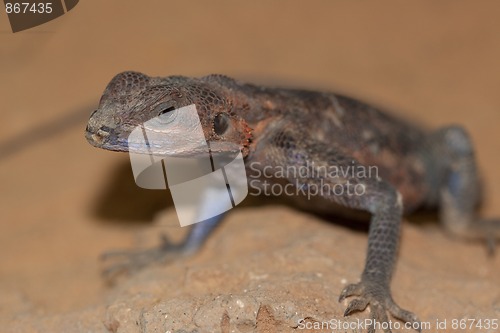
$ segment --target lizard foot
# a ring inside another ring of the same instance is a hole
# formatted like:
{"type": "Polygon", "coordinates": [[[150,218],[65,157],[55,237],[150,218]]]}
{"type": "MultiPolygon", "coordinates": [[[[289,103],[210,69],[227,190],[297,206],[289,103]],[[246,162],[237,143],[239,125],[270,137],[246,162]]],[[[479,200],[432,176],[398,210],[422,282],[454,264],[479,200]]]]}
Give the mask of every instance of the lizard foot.
{"type": "Polygon", "coordinates": [[[477,224],[473,224],[473,226],[477,226],[483,236],[481,236],[485,239],[488,253],[491,256],[495,255],[496,245],[497,240],[500,239],[500,218],[488,218],[490,219],[484,219],[480,220],[477,224]]]}
{"type": "Polygon", "coordinates": [[[406,323],[410,323],[412,328],[421,333],[421,326],[420,321],[415,314],[401,308],[393,301],[388,288],[381,287],[379,284],[363,281],[356,284],[351,284],[345,287],[342,291],[339,298],[339,303],[348,297],[355,296],[358,297],[351,301],[344,312],[345,317],[356,311],[363,311],[369,304],[371,312],[371,323],[368,327],[368,333],[375,333],[376,326],[383,329],[385,333],[391,333],[391,327],[387,313],[389,313],[394,317],[406,323]]]}
{"type": "Polygon", "coordinates": [[[130,274],[139,270],[151,264],[170,262],[175,258],[185,254],[185,248],[183,243],[177,244],[172,244],[167,237],[163,235],[159,246],[153,248],[140,250],[126,250],[110,251],[102,254],[101,259],[104,263],[105,267],[102,272],[103,277],[108,281],[112,282],[119,276],[123,274],[130,274]]]}

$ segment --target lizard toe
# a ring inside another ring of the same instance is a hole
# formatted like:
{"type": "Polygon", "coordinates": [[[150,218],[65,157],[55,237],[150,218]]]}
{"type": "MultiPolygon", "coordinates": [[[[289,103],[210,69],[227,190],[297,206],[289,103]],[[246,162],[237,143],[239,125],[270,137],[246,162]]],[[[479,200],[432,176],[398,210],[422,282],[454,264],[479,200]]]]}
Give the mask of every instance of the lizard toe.
{"type": "Polygon", "coordinates": [[[421,323],[417,316],[413,313],[409,311],[403,309],[391,300],[391,302],[388,308],[388,310],[391,314],[394,317],[406,323],[410,323],[412,328],[413,328],[419,332],[421,332],[421,323]]]}
{"type": "Polygon", "coordinates": [[[339,297],[338,301],[341,302],[345,299],[352,296],[358,296],[362,295],[364,287],[362,283],[357,283],[355,284],[350,284],[345,287],[342,291],[339,297]]]}
{"type": "Polygon", "coordinates": [[[497,240],[500,239],[500,218],[489,218],[487,219],[483,219],[479,220],[476,224],[473,224],[473,226],[478,226],[475,228],[480,229],[486,242],[487,250],[489,255],[491,256],[495,255],[496,245],[497,240]]]}
{"type": "Polygon", "coordinates": [[[374,303],[376,304],[371,305],[371,323],[368,328],[368,332],[370,333],[374,333],[376,330],[376,322],[380,323],[384,331],[384,333],[392,333],[391,328],[390,330],[390,325],[384,325],[385,323],[389,323],[389,321],[385,308],[378,303],[374,303]]]}
{"type": "Polygon", "coordinates": [[[364,298],[357,298],[359,299],[354,299],[354,300],[350,302],[344,313],[344,316],[347,316],[354,312],[358,311],[362,311],[366,308],[368,304],[368,300],[364,298]]]}

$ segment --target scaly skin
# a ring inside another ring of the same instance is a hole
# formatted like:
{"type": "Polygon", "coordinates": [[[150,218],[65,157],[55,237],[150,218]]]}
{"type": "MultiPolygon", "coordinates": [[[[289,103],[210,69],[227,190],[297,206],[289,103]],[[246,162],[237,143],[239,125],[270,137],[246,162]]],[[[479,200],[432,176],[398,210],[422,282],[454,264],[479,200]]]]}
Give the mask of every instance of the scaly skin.
{"type": "MultiPolygon", "coordinates": [[[[390,283],[398,246],[399,232],[402,215],[422,206],[439,206],[443,223],[454,235],[474,239],[499,238],[499,220],[478,220],[474,215],[480,196],[479,185],[473,149],[467,133],[460,126],[451,126],[433,132],[422,129],[393,117],[359,101],[330,93],[263,87],[242,83],[221,75],[192,78],[178,76],[155,78],[134,72],[126,72],[117,75],[108,85],[101,99],[99,107],[91,116],[86,131],[86,138],[93,146],[114,151],[128,151],[127,138],[135,127],[171,109],[196,104],[205,137],[211,146],[238,145],[242,151],[249,179],[265,166],[277,170],[288,167],[305,168],[309,171],[305,175],[289,174],[274,177],[271,181],[307,189],[316,186],[326,188],[310,205],[334,210],[342,208],[367,211],[371,214],[366,263],[359,283],[347,286],[341,293],[340,300],[353,296],[358,296],[347,307],[345,315],[371,307],[371,316],[378,321],[388,321],[387,313],[406,322],[418,324],[419,320],[414,314],[399,307],[391,298],[390,283]],[[378,172],[360,177],[350,173],[332,177],[320,171],[335,165],[339,170],[376,166],[378,172]],[[351,195],[348,186],[361,186],[364,191],[362,195],[351,195]]],[[[177,246],[166,246],[149,252],[132,255],[131,263],[142,266],[170,251],[185,253],[197,250],[220,220],[220,216],[195,225],[185,242],[177,246]]],[[[172,155],[186,153],[180,146],[172,155]]]]}

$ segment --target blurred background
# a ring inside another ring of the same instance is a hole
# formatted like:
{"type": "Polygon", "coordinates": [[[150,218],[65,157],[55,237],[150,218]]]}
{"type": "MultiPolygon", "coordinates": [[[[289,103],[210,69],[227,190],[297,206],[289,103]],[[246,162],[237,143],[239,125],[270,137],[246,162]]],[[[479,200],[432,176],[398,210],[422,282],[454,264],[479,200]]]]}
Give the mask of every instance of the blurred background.
{"type": "Polygon", "coordinates": [[[496,1],[258,1],[96,1],[86,0],[58,19],[26,31],[12,34],[5,12],[0,13],[0,318],[6,320],[19,313],[50,314],[62,313],[100,302],[106,287],[100,278],[98,256],[107,249],[133,246],[135,231],[145,227],[169,200],[167,192],[142,190],[135,187],[126,154],[105,152],[91,147],[83,137],[86,121],[99,102],[100,95],[111,78],[120,71],[135,70],[154,76],[180,75],[195,76],[219,73],[260,84],[336,91],[388,108],[400,116],[417,120],[431,128],[453,123],[463,124],[473,136],[487,191],[485,215],[500,215],[500,133],[498,129],[500,118],[500,3],[496,1]]]}

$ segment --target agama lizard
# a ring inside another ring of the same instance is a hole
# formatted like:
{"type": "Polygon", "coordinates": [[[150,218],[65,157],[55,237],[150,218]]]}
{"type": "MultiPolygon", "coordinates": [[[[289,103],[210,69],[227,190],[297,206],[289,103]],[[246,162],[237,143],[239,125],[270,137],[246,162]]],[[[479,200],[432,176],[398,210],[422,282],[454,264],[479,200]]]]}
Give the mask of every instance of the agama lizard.
{"type": "MultiPolygon", "coordinates": [[[[151,77],[135,72],[124,72],[114,77],[105,90],[97,110],[92,113],[86,129],[86,138],[93,146],[114,151],[128,151],[127,138],[135,127],[159,115],[195,103],[207,143],[229,142],[240,146],[249,175],[255,171],[255,165],[278,168],[283,167],[305,167],[312,171],[304,175],[293,174],[274,177],[273,181],[305,188],[328,185],[331,191],[324,191],[318,199],[334,210],[339,207],[365,211],[371,214],[366,263],[359,283],[351,284],[342,290],[339,300],[356,295],[345,311],[345,316],[370,306],[372,319],[382,322],[388,322],[388,313],[400,320],[418,325],[419,320],[416,315],[399,307],[392,299],[390,285],[398,244],[402,215],[423,206],[439,208],[441,223],[453,234],[470,240],[499,239],[500,221],[495,219],[479,219],[475,213],[480,197],[480,187],[473,146],[467,132],[460,126],[450,126],[431,131],[410,124],[357,100],[331,93],[264,87],[240,82],[222,75],[211,75],[199,78],[177,76],[163,77],[151,77]],[[324,170],[324,166],[351,167],[376,166],[379,172],[359,178],[349,172],[333,178],[316,170],[324,170]],[[363,195],[348,195],[347,184],[362,186],[363,195]]],[[[190,253],[199,248],[223,216],[219,216],[195,225],[183,243],[178,246],[165,246],[137,257],[144,262],[157,259],[170,252],[190,253]]]]}

